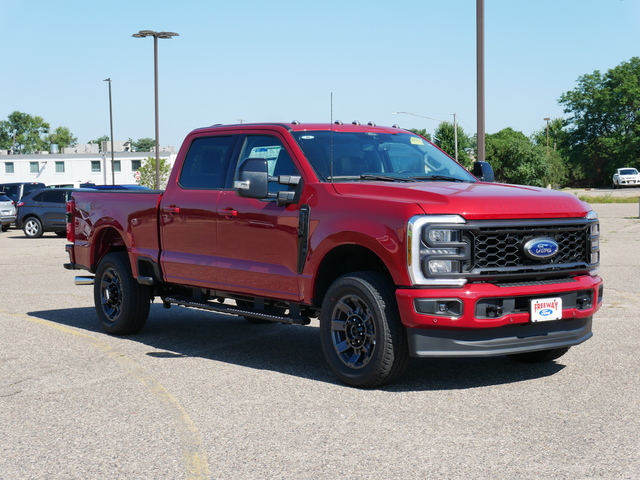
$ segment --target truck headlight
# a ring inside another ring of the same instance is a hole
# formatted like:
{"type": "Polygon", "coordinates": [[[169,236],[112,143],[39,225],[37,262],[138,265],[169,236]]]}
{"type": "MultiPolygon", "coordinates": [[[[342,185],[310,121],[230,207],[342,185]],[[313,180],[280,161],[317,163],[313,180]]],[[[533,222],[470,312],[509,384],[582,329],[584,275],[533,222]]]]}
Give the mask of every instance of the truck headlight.
{"type": "Polygon", "coordinates": [[[463,241],[460,225],[467,223],[460,215],[421,215],[411,218],[408,224],[407,249],[407,264],[413,285],[449,285],[462,286],[468,281],[461,277],[463,260],[468,259],[470,254],[468,244],[463,241]]]}

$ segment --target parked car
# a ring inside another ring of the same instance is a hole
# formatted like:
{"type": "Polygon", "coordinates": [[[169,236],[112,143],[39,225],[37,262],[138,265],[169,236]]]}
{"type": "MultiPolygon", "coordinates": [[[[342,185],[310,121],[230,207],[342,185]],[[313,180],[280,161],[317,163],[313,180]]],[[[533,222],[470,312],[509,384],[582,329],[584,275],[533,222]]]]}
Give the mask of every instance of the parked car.
{"type": "Polygon", "coordinates": [[[27,237],[32,238],[37,238],[42,236],[44,232],[52,232],[61,237],[66,236],[66,202],[68,193],[75,189],[63,188],[50,189],[46,188],[45,189],[33,191],[23,197],[18,204],[18,218],[16,224],[17,228],[21,228],[27,237]]]}
{"type": "Polygon", "coordinates": [[[12,223],[16,222],[16,208],[10,198],[4,194],[0,194],[0,206],[1,224],[1,228],[2,232],[7,231],[12,223]]]}
{"type": "Polygon", "coordinates": [[[614,189],[629,186],[640,186],[640,174],[636,168],[619,168],[613,176],[612,182],[614,189]]]}
{"type": "Polygon", "coordinates": [[[14,182],[10,183],[4,183],[0,184],[0,192],[2,192],[6,195],[16,204],[20,201],[23,196],[34,190],[42,189],[46,187],[45,183],[37,182],[14,182]]]}

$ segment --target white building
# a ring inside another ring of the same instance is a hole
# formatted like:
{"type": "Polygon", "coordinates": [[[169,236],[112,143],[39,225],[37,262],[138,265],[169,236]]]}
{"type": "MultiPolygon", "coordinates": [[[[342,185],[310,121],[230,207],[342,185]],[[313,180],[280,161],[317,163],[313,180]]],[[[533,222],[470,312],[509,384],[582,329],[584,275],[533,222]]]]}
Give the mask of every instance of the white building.
{"type": "MultiPolygon", "coordinates": [[[[111,151],[97,152],[97,145],[87,144],[63,149],[63,153],[53,153],[43,152],[35,154],[21,155],[11,155],[6,151],[0,151],[0,183],[19,182],[41,182],[47,185],[70,185],[77,186],[81,183],[94,183],[98,185],[125,184],[136,184],[136,174],[147,157],[155,157],[155,152],[141,152],[119,151],[114,152],[113,167],[111,151]]],[[[177,154],[174,147],[161,147],[160,158],[173,165],[177,154]]],[[[126,142],[117,142],[122,145],[126,142]]]]}

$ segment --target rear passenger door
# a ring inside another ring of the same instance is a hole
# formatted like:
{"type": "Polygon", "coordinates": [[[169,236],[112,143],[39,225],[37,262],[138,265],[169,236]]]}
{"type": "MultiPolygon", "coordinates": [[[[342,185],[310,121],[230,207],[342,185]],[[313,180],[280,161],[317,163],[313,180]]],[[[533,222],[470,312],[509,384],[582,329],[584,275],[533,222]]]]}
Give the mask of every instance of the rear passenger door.
{"type": "Polygon", "coordinates": [[[33,198],[36,202],[36,212],[40,218],[45,230],[52,230],[50,229],[63,230],[66,228],[66,196],[67,190],[61,189],[49,189],[38,194],[33,198]]]}
{"type": "Polygon", "coordinates": [[[219,217],[217,210],[218,198],[225,184],[231,159],[237,140],[237,135],[199,136],[192,141],[174,184],[168,186],[162,198],[160,209],[160,219],[162,246],[162,255],[161,260],[166,281],[207,288],[217,288],[217,242],[216,223],[219,217]]]}

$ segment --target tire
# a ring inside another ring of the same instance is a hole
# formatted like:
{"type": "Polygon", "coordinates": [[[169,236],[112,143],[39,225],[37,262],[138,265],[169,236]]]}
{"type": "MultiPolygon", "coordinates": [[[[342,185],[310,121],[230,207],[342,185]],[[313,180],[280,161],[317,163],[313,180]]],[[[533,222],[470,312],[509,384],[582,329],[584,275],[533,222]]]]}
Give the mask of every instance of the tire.
{"type": "Polygon", "coordinates": [[[149,286],[141,285],[133,278],[127,253],[121,252],[116,252],[105,255],[98,267],[94,284],[94,299],[96,312],[102,328],[109,334],[118,335],[125,335],[134,334],[140,331],[146,322],[150,309],[151,291],[149,286]]]}
{"type": "Polygon", "coordinates": [[[40,238],[43,234],[43,230],[41,221],[36,217],[30,217],[25,220],[23,227],[23,231],[28,238],[40,238]]]}
{"type": "Polygon", "coordinates": [[[561,348],[531,352],[509,355],[512,360],[522,363],[543,363],[555,360],[559,358],[569,351],[570,347],[563,347],[561,348]]]}
{"type": "Polygon", "coordinates": [[[400,322],[395,296],[395,287],[386,276],[372,272],[357,272],[340,277],[330,287],[323,301],[320,317],[320,332],[323,351],[328,365],[337,378],[349,385],[362,388],[371,388],[378,387],[392,380],[400,374],[407,365],[409,354],[405,327],[400,322]]]}
{"type": "Polygon", "coordinates": [[[2,233],[3,232],[7,232],[9,230],[10,226],[10,224],[3,224],[1,228],[2,233]]]}

